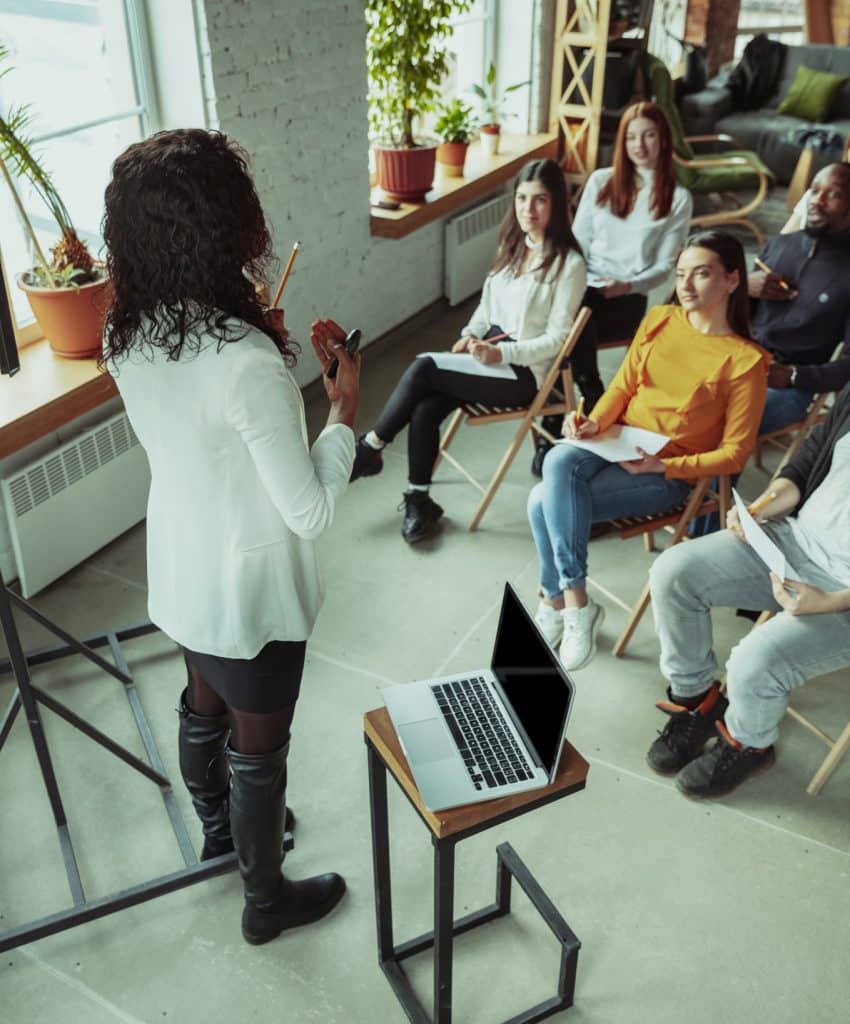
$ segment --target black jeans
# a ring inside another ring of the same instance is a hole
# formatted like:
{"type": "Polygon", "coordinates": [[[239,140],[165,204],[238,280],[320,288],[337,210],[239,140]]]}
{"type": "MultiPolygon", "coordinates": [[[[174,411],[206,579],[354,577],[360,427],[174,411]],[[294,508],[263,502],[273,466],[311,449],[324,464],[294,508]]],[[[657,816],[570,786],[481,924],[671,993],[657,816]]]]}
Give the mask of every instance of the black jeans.
{"type": "Polygon", "coordinates": [[[404,427],[409,424],[408,444],[409,480],[411,484],[425,486],[430,484],[433,467],[439,448],[439,427],[445,417],[465,402],[478,402],[499,406],[518,406],[530,403],[537,393],[537,382],[528,367],[514,366],[517,380],[480,376],[439,369],[432,358],[427,356],[414,359],[397,384],[373,428],[376,435],[386,443],[390,443],[404,427]]]}

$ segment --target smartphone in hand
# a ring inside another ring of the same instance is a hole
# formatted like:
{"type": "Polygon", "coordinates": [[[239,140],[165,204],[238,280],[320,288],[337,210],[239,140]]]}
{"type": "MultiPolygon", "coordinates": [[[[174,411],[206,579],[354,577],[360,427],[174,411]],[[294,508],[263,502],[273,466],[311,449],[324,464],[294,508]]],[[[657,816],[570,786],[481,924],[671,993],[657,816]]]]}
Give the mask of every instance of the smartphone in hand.
{"type": "MultiPolygon", "coordinates": [[[[361,331],[355,328],[348,333],[343,344],[349,356],[354,356],[358,350],[361,337],[361,331]]],[[[337,358],[333,358],[327,369],[326,376],[330,379],[334,379],[337,374],[339,363],[337,358]]]]}

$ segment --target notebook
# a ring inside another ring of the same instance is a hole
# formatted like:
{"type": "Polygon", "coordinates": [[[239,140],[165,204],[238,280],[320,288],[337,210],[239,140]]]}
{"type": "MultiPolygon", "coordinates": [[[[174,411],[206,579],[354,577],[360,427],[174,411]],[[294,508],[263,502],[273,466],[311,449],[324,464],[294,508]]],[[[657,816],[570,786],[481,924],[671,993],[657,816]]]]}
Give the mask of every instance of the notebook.
{"type": "Polygon", "coordinates": [[[383,688],[381,692],[425,807],[438,810],[544,787],[554,781],[574,696],[574,684],[510,584],[506,583],[490,667],[383,688]]]}

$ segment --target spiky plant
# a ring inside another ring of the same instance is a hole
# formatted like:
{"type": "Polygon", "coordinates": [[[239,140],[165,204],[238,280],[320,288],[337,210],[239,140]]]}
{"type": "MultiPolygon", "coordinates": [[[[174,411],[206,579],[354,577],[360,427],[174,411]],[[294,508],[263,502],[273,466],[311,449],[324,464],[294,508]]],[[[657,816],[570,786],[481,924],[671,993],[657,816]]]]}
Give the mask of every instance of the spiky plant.
{"type": "MultiPolygon", "coordinates": [[[[51,259],[49,267],[36,240],[34,231],[7,174],[7,179],[43,266],[36,268],[35,275],[40,281],[55,287],[61,284],[79,284],[96,277],[94,261],[84,242],[79,238],[67,210],[52,181],[49,173],[34,153],[29,131],[31,116],[28,106],[22,105],[9,110],[7,117],[0,117],[0,158],[6,170],[28,180],[49,210],[59,228],[60,238],[51,251],[51,259]]],[[[0,42],[0,64],[9,58],[8,49],[0,42]]],[[[5,75],[10,68],[4,68],[0,74],[5,75]]]]}

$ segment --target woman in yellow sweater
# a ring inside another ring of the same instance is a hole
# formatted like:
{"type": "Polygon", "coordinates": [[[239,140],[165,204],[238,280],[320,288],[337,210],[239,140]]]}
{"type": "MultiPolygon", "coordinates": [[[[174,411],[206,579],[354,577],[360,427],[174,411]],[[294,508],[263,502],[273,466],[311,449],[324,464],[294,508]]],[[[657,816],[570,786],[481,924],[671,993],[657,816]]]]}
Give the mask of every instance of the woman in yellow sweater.
{"type": "Polygon", "coordinates": [[[678,258],[675,291],[680,305],[655,307],[645,317],[617,375],[594,408],[592,418],[569,417],[563,426],[566,438],[590,439],[618,422],[666,435],[670,440],[656,457],[645,454],[634,462],[610,463],[598,455],[562,442],[549,454],[543,466],[543,480],[529,494],[528,513],[540,561],[541,602],[535,618],[567,669],[581,669],[591,660],[604,610],[588,598],[586,588],[588,538],[592,524],[621,516],[658,514],[680,505],[697,477],[741,472],[753,447],[766,395],[768,355],[749,339],[747,284],[744,253],[739,241],[726,233],[709,231],[691,237],[678,258]]]}

